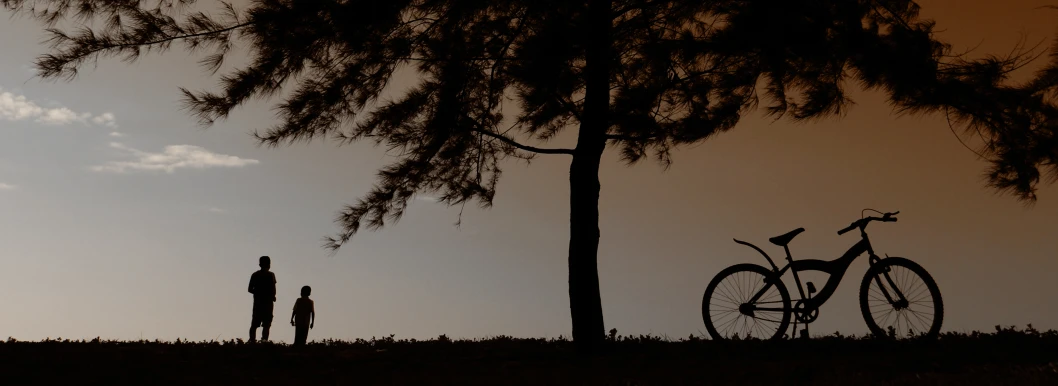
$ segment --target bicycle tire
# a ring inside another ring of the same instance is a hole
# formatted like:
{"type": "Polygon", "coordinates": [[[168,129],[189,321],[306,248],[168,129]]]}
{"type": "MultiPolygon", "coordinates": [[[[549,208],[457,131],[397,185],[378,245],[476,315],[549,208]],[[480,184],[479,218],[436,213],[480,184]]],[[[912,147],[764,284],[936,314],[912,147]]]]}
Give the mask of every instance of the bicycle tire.
{"type": "MultiPolygon", "coordinates": [[[[909,327],[908,337],[915,337],[931,339],[938,337],[943,321],[944,310],[942,297],[936,282],[928,272],[918,264],[908,259],[897,257],[891,257],[882,260],[871,267],[865,275],[860,287],[860,304],[861,312],[869,329],[874,336],[881,338],[893,339],[901,337],[904,333],[900,328],[900,313],[895,318],[896,326],[888,325],[893,329],[892,333],[887,332],[875,319],[874,315],[886,311],[884,302],[877,306],[872,306],[868,301],[875,300],[886,301],[878,296],[881,292],[871,293],[873,279],[887,272],[892,272],[893,283],[900,287],[911,280],[912,273],[923,281],[921,288],[916,284],[911,284],[906,288],[900,288],[901,292],[908,291],[905,295],[912,304],[918,304],[917,299],[921,298],[918,294],[924,289],[929,291],[931,306],[922,305],[919,309],[925,309],[932,306],[932,318],[927,329],[923,327],[926,323],[920,318],[911,304],[905,309],[909,312],[915,312],[916,319],[912,319],[904,313],[904,327],[909,327]],[[895,271],[895,267],[902,267],[906,272],[895,271]],[[917,328],[923,332],[915,335],[913,328],[917,328]],[[872,307],[883,307],[881,309],[875,309],[872,313],[872,307]]],[[[886,288],[892,287],[885,281],[886,288]]]]}

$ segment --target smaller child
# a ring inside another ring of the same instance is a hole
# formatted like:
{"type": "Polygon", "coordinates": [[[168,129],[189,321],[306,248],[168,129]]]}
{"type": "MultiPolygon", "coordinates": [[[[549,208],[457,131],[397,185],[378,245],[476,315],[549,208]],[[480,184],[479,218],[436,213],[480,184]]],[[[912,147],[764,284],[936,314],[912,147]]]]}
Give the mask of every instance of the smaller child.
{"type": "Polygon", "coordinates": [[[296,300],[291,317],[291,325],[296,327],[294,345],[299,346],[306,344],[309,329],[313,328],[315,316],[313,301],[308,297],[311,293],[311,287],[307,286],[303,286],[301,290],[301,297],[296,300]]]}

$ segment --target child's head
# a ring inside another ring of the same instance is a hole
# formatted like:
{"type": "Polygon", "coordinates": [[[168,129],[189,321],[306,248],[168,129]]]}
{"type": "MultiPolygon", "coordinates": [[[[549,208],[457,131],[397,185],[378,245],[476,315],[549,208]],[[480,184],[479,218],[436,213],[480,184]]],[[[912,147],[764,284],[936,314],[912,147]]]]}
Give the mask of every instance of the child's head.
{"type": "Polygon", "coordinates": [[[264,270],[268,270],[270,267],[270,260],[269,256],[261,256],[259,259],[259,266],[264,270]]]}
{"type": "Polygon", "coordinates": [[[309,286],[303,286],[301,289],[301,296],[306,297],[308,297],[311,293],[311,287],[309,286]]]}

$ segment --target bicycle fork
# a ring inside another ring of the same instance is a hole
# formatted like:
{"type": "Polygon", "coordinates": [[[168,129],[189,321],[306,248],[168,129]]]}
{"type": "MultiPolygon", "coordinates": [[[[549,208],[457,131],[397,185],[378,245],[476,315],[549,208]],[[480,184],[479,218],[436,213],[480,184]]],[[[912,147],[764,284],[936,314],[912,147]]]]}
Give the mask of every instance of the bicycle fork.
{"type": "MultiPolygon", "coordinates": [[[[909,307],[909,302],[904,295],[899,289],[889,274],[890,268],[887,267],[882,270],[882,275],[875,276],[874,280],[878,285],[884,297],[889,304],[894,306],[897,310],[909,307]],[[880,276],[884,276],[886,281],[896,294],[900,300],[894,300],[888,289],[886,287],[881,281],[880,276]]],[[[870,260],[872,267],[882,260],[876,256],[872,255],[870,260]]]]}
{"type": "MultiPolygon", "coordinates": [[[[891,270],[888,266],[880,270],[881,274],[874,277],[873,281],[878,285],[879,289],[886,301],[898,311],[902,309],[910,307],[909,301],[902,292],[896,285],[890,274],[891,270]],[[889,289],[890,288],[896,293],[898,300],[895,301],[889,290],[882,282],[881,277],[884,277],[889,289]]],[[[875,264],[881,261],[881,259],[872,255],[870,261],[873,269],[875,264]]],[[[891,326],[889,330],[890,337],[896,333],[891,326]]],[[[890,257],[886,254],[886,258],[890,257]]]]}

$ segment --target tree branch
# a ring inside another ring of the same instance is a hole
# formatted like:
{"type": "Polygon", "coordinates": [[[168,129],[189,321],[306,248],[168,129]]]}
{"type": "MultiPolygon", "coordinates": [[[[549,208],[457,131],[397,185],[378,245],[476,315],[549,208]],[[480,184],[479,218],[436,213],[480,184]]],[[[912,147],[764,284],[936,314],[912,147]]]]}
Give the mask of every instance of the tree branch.
{"type": "Polygon", "coordinates": [[[632,136],[609,134],[603,135],[607,140],[611,140],[633,142],[642,141],[651,139],[659,137],[657,135],[641,136],[632,136]]]}
{"type": "Polygon", "coordinates": [[[475,127],[470,130],[499,140],[514,147],[522,150],[540,154],[567,154],[571,155],[575,153],[573,149],[559,148],[560,149],[539,148],[522,144],[504,135],[487,130],[475,127]]]}
{"type": "Polygon", "coordinates": [[[49,29],[53,34],[51,45],[58,50],[58,54],[42,56],[36,62],[43,78],[51,78],[65,75],[72,77],[76,72],[76,67],[84,61],[102,55],[115,55],[135,48],[136,52],[129,57],[139,56],[138,47],[151,47],[163,44],[163,51],[171,41],[193,39],[208,36],[226,34],[234,30],[254,24],[253,22],[245,22],[218,29],[175,35],[170,35],[164,32],[159,32],[153,36],[146,36],[138,39],[119,36],[116,40],[114,36],[106,35],[99,37],[72,37],[56,29],[49,29]]]}
{"type": "Polygon", "coordinates": [[[435,62],[448,62],[452,61],[467,62],[480,62],[484,61],[505,62],[520,62],[528,59],[501,57],[470,57],[461,59],[441,58],[413,57],[383,57],[383,59],[397,61],[435,62]]]}
{"type": "Polygon", "coordinates": [[[221,29],[183,35],[171,36],[157,40],[144,42],[122,43],[100,48],[86,54],[86,56],[104,50],[122,47],[153,45],[164,43],[176,40],[223,33],[227,32],[253,24],[255,22],[247,22],[221,29]]]}

